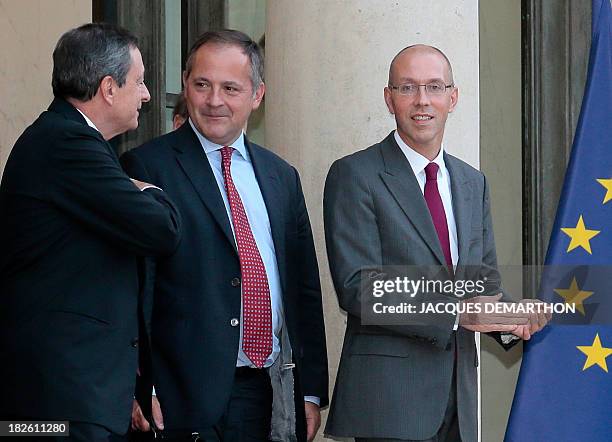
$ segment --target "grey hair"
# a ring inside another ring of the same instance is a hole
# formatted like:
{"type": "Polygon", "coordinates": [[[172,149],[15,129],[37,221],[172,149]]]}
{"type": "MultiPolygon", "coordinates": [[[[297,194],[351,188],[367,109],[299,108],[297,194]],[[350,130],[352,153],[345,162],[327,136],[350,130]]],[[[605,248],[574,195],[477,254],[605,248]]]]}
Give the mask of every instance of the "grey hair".
{"type": "Polygon", "coordinates": [[[208,44],[229,45],[239,47],[242,51],[249,59],[251,67],[251,73],[250,77],[254,95],[259,85],[264,81],[264,60],[262,51],[259,45],[255,42],[247,35],[242,32],[228,29],[214,31],[208,31],[202,34],[195,42],[192,46],[187,57],[185,71],[187,78],[193,67],[193,61],[195,53],[201,46],[208,44]]]}
{"type": "Polygon", "coordinates": [[[119,87],[123,86],[132,63],[130,50],[137,48],[138,40],[132,33],[120,27],[104,23],[89,23],[68,31],[61,36],[53,52],[53,62],[52,85],[54,96],[64,98],[73,98],[83,101],[88,101],[94,97],[103,78],[110,75],[117,83],[119,87]]]}

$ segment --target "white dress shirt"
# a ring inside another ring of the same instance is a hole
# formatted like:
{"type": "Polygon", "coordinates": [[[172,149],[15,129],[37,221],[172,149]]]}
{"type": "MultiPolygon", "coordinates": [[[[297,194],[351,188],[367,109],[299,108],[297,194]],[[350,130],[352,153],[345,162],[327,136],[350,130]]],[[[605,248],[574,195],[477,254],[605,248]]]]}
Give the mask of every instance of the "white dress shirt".
{"type": "Polygon", "coordinates": [[[395,131],[394,135],[395,139],[401,150],[407,159],[415,175],[421,191],[424,195],[424,189],[426,178],[425,167],[431,162],[436,163],[439,167],[437,174],[437,180],[438,188],[445,212],[449,235],[450,249],[453,267],[456,268],[458,260],[458,248],[457,231],[452,204],[452,194],[451,189],[450,176],[445,164],[443,155],[444,149],[442,146],[437,156],[431,161],[408,146],[395,131]]]}
{"type": "Polygon", "coordinates": [[[75,108],[84,118],[88,126],[94,129],[99,132],[100,132],[93,122],[79,109],[77,108],[75,108]]]}

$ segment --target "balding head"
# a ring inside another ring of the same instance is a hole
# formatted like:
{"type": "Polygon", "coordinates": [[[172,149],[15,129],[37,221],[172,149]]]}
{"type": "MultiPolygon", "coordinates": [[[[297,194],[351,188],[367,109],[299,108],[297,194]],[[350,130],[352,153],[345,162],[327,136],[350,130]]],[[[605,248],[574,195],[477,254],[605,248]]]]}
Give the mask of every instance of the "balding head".
{"type": "Polygon", "coordinates": [[[419,44],[408,46],[400,51],[393,59],[390,65],[389,72],[389,77],[388,81],[389,85],[394,85],[397,77],[395,70],[395,66],[400,58],[411,56],[413,54],[420,54],[429,53],[442,57],[448,68],[446,80],[447,84],[454,84],[452,69],[451,63],[444,53],[439,49],[433,46],[419,44]]]}
{"type": "Polygon", "coordinates": [[[404,49],[397,54],[390,65],[389,78],[389,85],[384,90],[385,101],[390,112],[395,118],[397,126],[397,133],[409,147],[430,160],[436,157],[440,151],[448,114],[454,110],[458,99],[458,90],[453,83],[451,67],[447,58],[439,49],[424,45],[414,45],[404,49]]]}

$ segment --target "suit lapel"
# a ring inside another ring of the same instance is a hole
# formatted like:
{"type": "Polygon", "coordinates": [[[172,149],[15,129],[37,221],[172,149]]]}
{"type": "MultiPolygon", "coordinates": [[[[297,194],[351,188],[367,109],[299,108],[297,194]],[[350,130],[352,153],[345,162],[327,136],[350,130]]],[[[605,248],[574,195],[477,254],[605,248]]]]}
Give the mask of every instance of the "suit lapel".
{"type": "Polygon", "coordinates": [[[270,162],[265,159],[266,154],[261,147],[250,142],[245,138],[245,144],[252,162],[256,178],[258,182],[266,207],[270,224],[272,237],[283,293],[286,293],[286,284],[285,277],[286,273],[285,256],[285,249],[286,245],[285,236],[285,214],[281,196],[282,188],[278,177],[270,162]]]}
{"type": "Polygon", "coordinates": [[[458,266],[464,262],[468,257],[471,225],[472,188],[468,178],[466,177],[460,164],[457,159],[445,153],[444,156],[446,166],[449,172],[451,185],[451,190],[453,205],[453,209],[457,231],[458,241],[458,266]]]}
{"type": "Polygon", "coordinates": [[[205,153],[190,124],[187,123],[177,130],[174,145],[177,160],[180,166],[192,184],[204,206],[208,209],[230,243],[237,252],[236,245],[225,206],[214,174],[205,153]]]}
{"type": "Polygon", "coordinates": [[[445,265],[445,259],[426,203],[416,178],[408,161],[395,141],[392,132],[381,144],[381,151],[384,159],[385,169],[380,175],[385,184],[414,227],[431,250],[441,265],[445,265]]]}

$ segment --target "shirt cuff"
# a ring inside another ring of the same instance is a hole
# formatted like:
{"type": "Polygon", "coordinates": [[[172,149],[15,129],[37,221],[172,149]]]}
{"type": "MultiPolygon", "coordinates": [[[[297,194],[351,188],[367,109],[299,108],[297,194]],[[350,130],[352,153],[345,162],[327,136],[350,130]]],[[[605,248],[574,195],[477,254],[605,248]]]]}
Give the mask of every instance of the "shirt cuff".
{"type": "Polygon", "coordinates": [[[313,396],[304,396],[304,400],[308,402],[314,403],[315,405],[320,406],[321,400],[319,397],[313,396]]]}
{"type": "Polygon", "coordinates": [[[457,331],[458,330],[460,314],[457,314],[455,320],[454,326],[453,327],[453,331],[457,331]]]}
{"type": "Polygon", "coordinates": [[[163,191],[162,189],[156,186],[152,185],[148,185],[144,186],[141,190],[141,191],[145,191],[144,190],[152,188],[155,189],[162,191],[163,191]]]}
{"type": "Polygon", "coordinates": [[[500,332],[500,337],[503,344],[506,345],[515,340],[521,339],[519,337],[510,333],[506,332],[502,332],[501,334],[500,332]]]}

